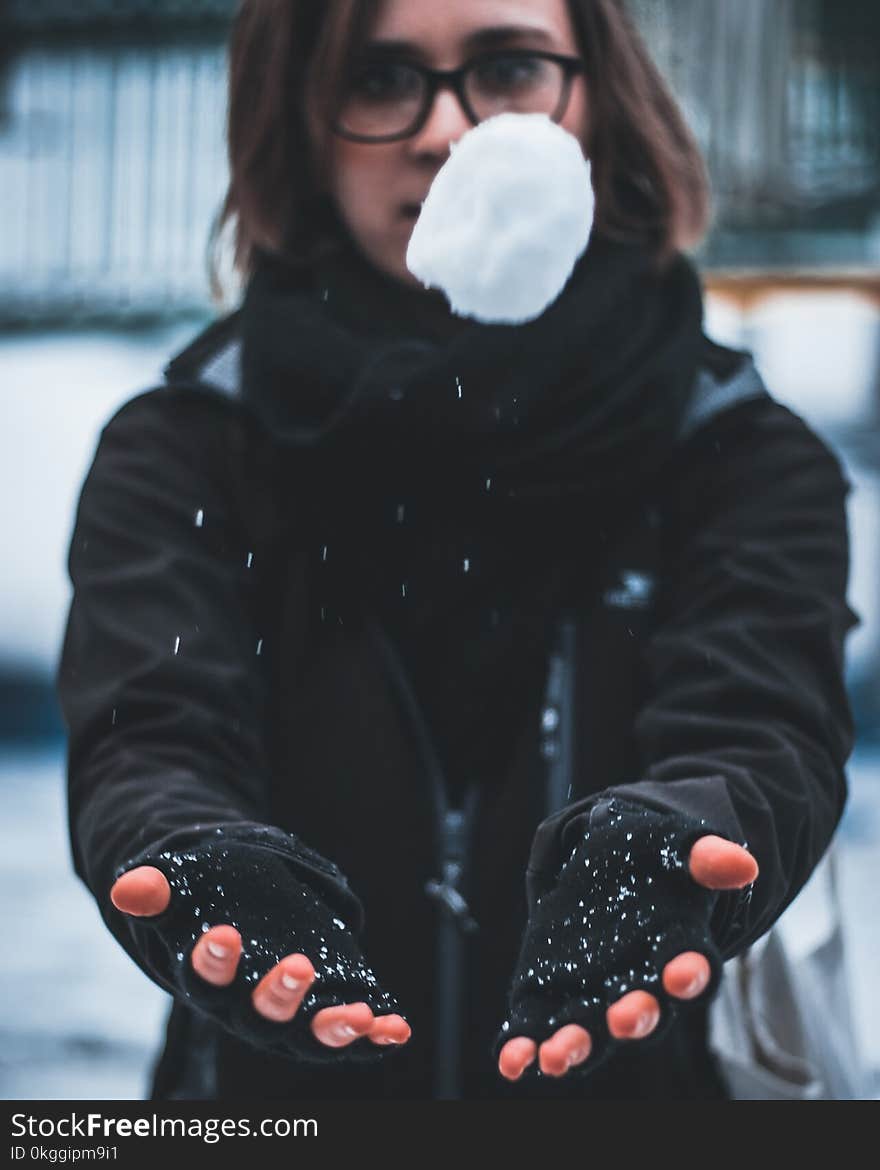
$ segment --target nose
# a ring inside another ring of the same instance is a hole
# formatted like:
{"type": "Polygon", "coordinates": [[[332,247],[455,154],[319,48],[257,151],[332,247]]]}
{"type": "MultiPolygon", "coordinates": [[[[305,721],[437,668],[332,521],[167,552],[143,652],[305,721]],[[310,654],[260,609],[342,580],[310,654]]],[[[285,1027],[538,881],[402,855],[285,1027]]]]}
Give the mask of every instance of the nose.
{"type": "Polygon", "coordinates": [[[449,88],[440,88],[436,93],[426,121],[420,130],[410,140],[411,149],[417,154],[430,154],[439,155],[445,159],[452,144],[458,141],[473,125],[463,108],[456,94],[449,88]]]}

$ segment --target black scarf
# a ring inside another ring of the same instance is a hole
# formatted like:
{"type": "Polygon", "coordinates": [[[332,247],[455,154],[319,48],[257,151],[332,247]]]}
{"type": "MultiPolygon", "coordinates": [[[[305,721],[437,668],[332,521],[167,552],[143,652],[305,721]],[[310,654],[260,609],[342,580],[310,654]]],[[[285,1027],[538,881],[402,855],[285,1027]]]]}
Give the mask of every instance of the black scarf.
{"type": "Polygon", "coordinates": [[[509,495],[569,493],[599,497],[656,468],[667,457],[703,349],[701,284],[690,262],[680,254],[662,274],[654,272],[647,249],[594,236],[561,296],[537,320],[521,325],[489,325],[453,316],[440,293],[408,288],[377,270],[348,245],[306,273],[261,252],[243,304],[245,395],[270,428],[284,442],[343,455],[369,467],[371,456],[394,481],[400,470],[459,496],[494,479],[496,492],[509,495]]]}
{"type": "Polygon", "coordinates": [[[498,737],[490,735],[487,694],[497,682],[504,696],[505,724],[538,694],[546,653],[547,618],[552,618],[566,561],[600,547],[596,532],[643,495],[650,479],[669,459],[700,361],[709,345],[702,333],[702,289],[692,264],[681,254],[662,272],[656,271],[646,248],[594,236],[560,297],[535,321],[515,326],[483,324],[453,316],[440,293],[408,288],[373,268],[349,243],[307,272],[261,253],[242,306],[243,395],[279,443],[289,446],[298,481],[296,508],[308,507],[313,523],[312,555],[319,581],[315,618],[327,627],[356,623],[364,608],[379,614],[396,634],[449,762],[478,739],[496,765],[500,764],[498,737]]]}

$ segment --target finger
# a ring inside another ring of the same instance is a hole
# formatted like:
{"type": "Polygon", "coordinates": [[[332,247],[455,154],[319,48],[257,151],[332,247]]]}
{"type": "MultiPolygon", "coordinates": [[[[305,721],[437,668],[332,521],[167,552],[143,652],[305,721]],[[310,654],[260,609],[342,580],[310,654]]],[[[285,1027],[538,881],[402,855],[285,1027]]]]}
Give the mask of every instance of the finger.
{"type": "Polygon", "coordinates": [[[139,866],[118,877],[109,894],[113,905],[119,910],[134,916],[145,917],[158,915],[166,909],[170,901],[171,891],[167,878],[160,870],[152,866],[139,866]]]}
{"type": "Polygon", "coordinates": [[[193,950],[191,964],[196,973],[207,982],[217,986],[226,986],[234,981],[242,948],[239,932],[232,925],[222,924],[210,929],[199,938],[193,950]]]}
{"type": "Polygon", "coordinates": [[[608,1008],[606,1016],[609,1031],[614,1038],[624,1040],[640,1039],[651,1033],[659,1022],[660,1008],[657,999],[647,991],[637,990],[626,994],[608,1008]]]}
{"type": "Polygon", "coordinates": [[[707,835],[697,840],[691,849],[689,859],[689,871],[696,882],[710,889],[728,889],[741,888],[755,880],[759,871],[755,858],[745,849],[735,843],[714,835],[707,835]]]}
{"type": "Polygon", "coordinates": [[[313,965],[304,954],[297,953],[283,958],[258,982],[251,995],[252,1004],[258,1013],[271,1020],[278,1022],[286,1022],[293,1018],[315,977],[313,965]]]}
{"type": "Polygon", "coordinates": [[[550,1038],[541,1045],[539,1051],[539,1062],[541,1070],[547,1075],[558,1076],[564,1075],[570,1067],[583,1063],[589,1056],[592,1045],[590,1034],[581,1025],[571,1024],[562,1027],[550,1038]]]}
{"type": "Polygon", "coordinates": [[[394,1014],[375,1017],[368,1034],[370,1040],[377,1044],[405,1044],[411,1034],[411,1029],[409,1025],[400,1015],[394,1014]]]}
{"type": "Polygon", "coordinates": [[[528,1037],[520,1036],[507,1041],[500,1051],[498,1064],[499,1070],[502,1076],[511,1081],[518,1080],[523,1073],[534,1061],[537,1053],[537,1043],[528,1037]]]}
{"type": "Polygon", "coordinates": [[[709,983],[711,971],[708,959],[700,953],[691,951],[681,953],[665,965],[662,975],[662,984],[666,992],[673,997],[686,1000],[692,999],[699,995],[709,983]]]}
{"type": "Polygon", "coordinates": [[[359,1003],[339,1005],[323,1009],[316,1014],[311,1024],[312,1032],[321,1043],[334,1048],[346,1046],[368,1033],[373,1025],[374,1017],[368,1003],[359,1003]]]}

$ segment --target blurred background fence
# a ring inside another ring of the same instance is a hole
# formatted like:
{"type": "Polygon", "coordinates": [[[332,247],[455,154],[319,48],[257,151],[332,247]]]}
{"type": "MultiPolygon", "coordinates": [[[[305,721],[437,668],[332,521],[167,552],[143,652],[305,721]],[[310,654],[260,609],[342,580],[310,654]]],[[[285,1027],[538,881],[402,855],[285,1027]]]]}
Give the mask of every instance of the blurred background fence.
{"type": "MultiPolygon", "coordinates": [[[[0,223],[0,323],[140,318],[206,310],[205,241],[224,181],[225,41],[234,5],[227,0],[70,0],[0,0],[0,223]]],[[[880,68],[880,5],[874,0],[640,0],[632,5],[650,46],[676,90],[711,165],[718,221],[701,259],[708,265],[829,263],[859,267],[880,264],[880,68]]]]}
{"type": "MultiPolygon", "coordinates": [[[[235,5],[231,0],[0,0],[0,383],[4,413],[0,467],[0,525],[8,566],[0,581],[0,788],[6,805],[0,865],[17,892],[0,981],[0,1096],[140,1096],[167,999],[121,954],[71,873],[64,816],[64,733],[54,696],[53,677],[70,593],[65,560],[76,500],[102,424],[123,401],[154,383],[170,355],[216,314],[208,293],[206,242],[225,190],[226,42],[235,5]]],[[[709,162],[716,210],[712,233],[696,254],[707,288],[707,331],[721,341],[751,349],[773,395],[805,418],[838,451],[854,489],[848,502],[852,550],[850,601],[864,622],[848,641],[847,680],[859,731],[851,769],[851,797],[841,830],[848,929],[855,959],[853,991],[867,1061],[880,1070],[880,1007],[872,991],[880,968],[880,932],[874,907],[880,845],[880,44],[879,0],[629,0],[650,49],[675,90],[709,162]]]]}

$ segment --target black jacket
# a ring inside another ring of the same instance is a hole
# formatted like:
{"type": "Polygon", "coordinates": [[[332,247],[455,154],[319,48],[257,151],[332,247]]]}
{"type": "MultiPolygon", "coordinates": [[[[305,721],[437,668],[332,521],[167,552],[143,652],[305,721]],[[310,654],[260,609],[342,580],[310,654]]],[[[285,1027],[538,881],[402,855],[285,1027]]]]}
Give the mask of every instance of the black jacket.
{"type": "MultiPolygon", "coordinates": [[[[426,889],[439,875],[437,797],[405,696],[413,694],[404,669],[367,630],[317,624],[308,597],[315,568],[298,494],[305,490],[288,456],[239,401],[239,341],[234,314],[215,324],[169,366],[167,382],[131,399],[106,423],[82,490],[68,556],[74,592],[56,682],[69,734],[69,826],[75,871],[92,892],[108,928],[144,972],[166,986],[140,941],[136,922],[115,911],[108,896],[116,866],[145,847],[170,842],[196,824],[274,825],[291,831],[338,864],[366,908],[365,954],[385,985],[398,997],[414,1030],[411,1042],[368,1070],[306,1070],[242,1044],[175,1000],[152,1094],[157,1097],[429,1098],[434,1094],[439,902],[426,889]]],[[[850,487],[834,454],[803,420],[769,396],[748,356],[728,354],[727,376],[701,368],[680,434],[678,457],[636,509],[588,531],[572,528],[559,555],[582,565],[572,603],[575,657],[573,783],[564,812],[550,817],[542,730],[547,663],[557,633],[542,634],[540,671],[529,665],[524,714],[510,727],[504,765],[475,785],[450,785],[472,810],[462,887],[479,931],[466,939],[466,994],[462,1008],[464,1096],[709,1097],[725,1094],[707,1048],[705,1011],[648,1054],[634,1045],[594,1078],[577,1085],[546,1078],[508,1085],[488,1059],[525,920],[526,864],[553,864],[560,823],[615,785],[655,805],[703,817],[754,852],[761,874],[748,894],[724,893],[712,922],[724,958],[734,956],[766,932],[806,882],[834,834],[846,800],[845,766],[855,735],[843,679],[845,634],[860,620],[846,603],[849,556],[845,500],[850,487]]]]}

